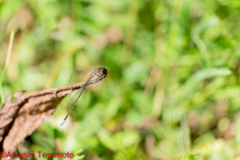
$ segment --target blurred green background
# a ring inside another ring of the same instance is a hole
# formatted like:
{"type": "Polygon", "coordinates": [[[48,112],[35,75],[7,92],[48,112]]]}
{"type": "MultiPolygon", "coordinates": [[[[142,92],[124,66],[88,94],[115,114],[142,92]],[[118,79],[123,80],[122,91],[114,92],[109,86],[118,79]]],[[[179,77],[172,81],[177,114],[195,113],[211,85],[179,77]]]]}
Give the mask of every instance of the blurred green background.
{"type": "Polygon", "coordinates": [[[88,160],[180,160],[195,159],[218,160],[223,159],[240,160],[240,93],[239,86],[240,44],[240,1],[236,0],[198,0],[194,1],[186,0],[42,0],[0,0],[0,74],[2,74],[5,63],[10,34],[14,28],[16,32],[10,62],[2,83],[2,90],[5,99],[16,91],[24,89],[29,93],[35,91],[72,84],[86,80],[95,67],[105,66],[108,70],[108,76],[103,81],[87,87],[70,116],[63,127],[59,125],[68,111],[65,107],[71,96],[66,97],[57,108],[56,112],[24,142],[18,151],[42,151],[46,153],[57,152],[73,152],[81,158],[88,160]]]}

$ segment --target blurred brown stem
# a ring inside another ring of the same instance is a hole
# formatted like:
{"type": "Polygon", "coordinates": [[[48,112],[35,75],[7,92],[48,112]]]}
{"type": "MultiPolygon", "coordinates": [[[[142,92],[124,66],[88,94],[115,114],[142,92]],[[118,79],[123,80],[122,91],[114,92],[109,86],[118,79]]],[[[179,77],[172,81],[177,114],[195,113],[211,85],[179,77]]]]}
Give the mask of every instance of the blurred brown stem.
{"type": "MultiPolygon", "coordinates": [[[[74,90],[78,89],[84,86],[85,82],[75,84],[63,87],[56,88],[39,91],[28,94],[24,96],[23,93],[26,91],[18,91],[14,93],[15,101],[11,103],[11,97],[8,97],[7,101],[3,106],[0,111],[0,151],[10,152],[14,152],[17,148],[20,143],[25,139],[25,137],[29,135],[41,125],[45,119],[52,115],[56,108],[63,98],[74,90]]],[[[103,72],[101,75],[95,79],[89,81],[87,85],[96,83],[104,79],[107,75],[107,68],[101,67],[97,69],[103,72]]]]}

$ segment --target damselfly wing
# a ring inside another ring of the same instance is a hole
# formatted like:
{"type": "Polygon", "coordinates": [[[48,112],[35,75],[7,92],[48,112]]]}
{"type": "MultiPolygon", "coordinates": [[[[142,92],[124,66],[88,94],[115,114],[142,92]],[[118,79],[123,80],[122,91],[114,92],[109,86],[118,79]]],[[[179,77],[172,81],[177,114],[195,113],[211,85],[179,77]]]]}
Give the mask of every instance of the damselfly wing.
{"type": "Polygon", "coordinates": [[[72,110],[76,104],[78,100],[81,96],[83,92],[85,89],[85,88],[93,77],[96,75],[97,76],[101,76],[102,74],[102,70],[98,69],[95,68],[95,71],[92,73],[91,74],[88,79],[84,84],[83,87],[80,88],[73,96],[69,101],[67,104],[66,108],[69,109],[70,109],[68,113],[62,122],[61,125],[62,126],[68,117],[72,110]]]}

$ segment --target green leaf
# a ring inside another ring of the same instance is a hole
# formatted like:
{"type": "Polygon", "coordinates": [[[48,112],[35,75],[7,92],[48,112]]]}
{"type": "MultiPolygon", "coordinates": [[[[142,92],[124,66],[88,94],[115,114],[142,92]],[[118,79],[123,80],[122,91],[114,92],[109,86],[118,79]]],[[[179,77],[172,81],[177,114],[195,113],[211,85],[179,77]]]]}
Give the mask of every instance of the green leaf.
{"type": "Polygon", "coordinates": [[[182,158],[181,160],[197,160],[201,158],[202,157],[198,154],[193,154],[185,153],[182,158]]]}
{"type": "Polygon", "coordinates": [[[103,129],[101,130],[97,133],[99,137],[100,142],[106,147],[111,150],[115,151],[117,148],[114,140],[111,135],[107,130],[103,129]]]}

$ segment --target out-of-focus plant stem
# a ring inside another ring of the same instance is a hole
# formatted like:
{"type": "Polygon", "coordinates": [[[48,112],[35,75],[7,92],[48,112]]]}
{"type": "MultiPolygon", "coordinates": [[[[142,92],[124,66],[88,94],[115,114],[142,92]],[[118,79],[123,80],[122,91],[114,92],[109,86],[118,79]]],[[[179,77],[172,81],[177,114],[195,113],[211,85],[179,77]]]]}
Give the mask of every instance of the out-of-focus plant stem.
{"type": "Polygon", "coordinates": [[[135,32],[136,28],[136,24],[138,11],[138,1],[134,0],[131,0],[129,6],[128,17],[126,29],[126,36],[125,36],[123,49],[125,56],[123,56],[124,58],[124,62],[127,63],[130,59],[132,51],[132,47],[133,45],[135,32]]]}
{"type": "Polygon", "coordinates": [[[9,43],[7,55],[5,64],[0,80],[0,88],[1,100],[2,104],[3,104],[5,100],[3,91],[2,84],[6,71],[10,62],[11,53],[12,49],[13,43],[15,32],[13,29],[11,32],[9,43]]]}

